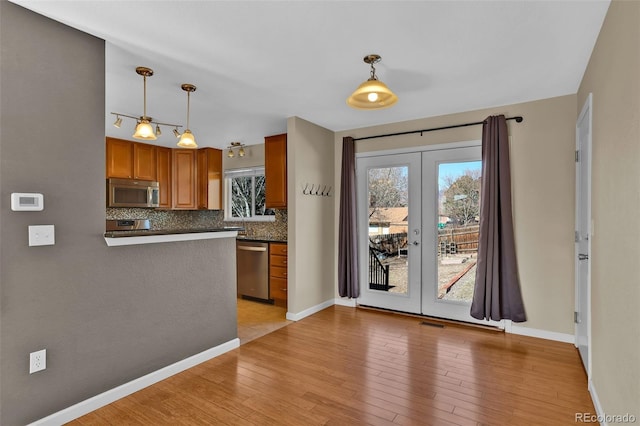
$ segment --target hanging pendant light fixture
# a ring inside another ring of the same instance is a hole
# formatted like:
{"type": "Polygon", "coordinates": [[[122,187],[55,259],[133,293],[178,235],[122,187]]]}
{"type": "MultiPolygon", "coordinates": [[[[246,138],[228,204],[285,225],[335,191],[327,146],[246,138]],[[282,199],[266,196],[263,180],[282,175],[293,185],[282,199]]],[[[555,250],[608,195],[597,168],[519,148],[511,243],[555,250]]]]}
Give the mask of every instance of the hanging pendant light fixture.
{"type": "Polygon", "coordinates": [[[140,66],[136,68],[136,73],[143,76],[143,115],[139,117],[129,115],[115,112],[111,112],[111,114],[116,116],[116,120],[113,125],[117,128],[120,128],[122,123],[122,116],[136,120],[136,124],[135,131],[132,137],[137,139],[146,140],[155,140],[162,134],[160,125],[175,127],[177,133],[177,128],[183,126],[167,123],[163,123],[155,121],[146,115],[146,78],[152,76],[154,72],[149,68],[140,66]],[[155,130],[154,132],[153,124],[155,124],[155,130]]]}
{"type": "Polygon", "coordinates": [[[197,148],[195,138],[189,128],[190,104],[190,93],[196,91],[196,86],[189,84],[182,84],[181,89],[187,92],[187,125],[185,130],[182,134],[179,141],[178,141],[177,145],[184,148],[197,148]]]}
{"type": "Polygon", "coordinates": [[[349,106],[356,109],[380,109],[387,108],[393,105],[398,101],[398,97],[381,81],[376,77],[374,64],[380,62],[381,58],[378,54],[371,54],[364,57],[364,62],[371,65],[370,78],[359,86],[346,101],[349,106]]]}
{"type": "Polygon", "coordinates": [[[153,70],[149,68],[145,67],[136,67],[136,73],[143,76],[143,84],[144,88],[143,97],[143,116],[140,117],[134,133],[133,138],[144,140],[156,140],[157,138],[154,132],[152,125],[150,124],[152,119],[146,115],[146,79],[153,75],[153,70]]]}

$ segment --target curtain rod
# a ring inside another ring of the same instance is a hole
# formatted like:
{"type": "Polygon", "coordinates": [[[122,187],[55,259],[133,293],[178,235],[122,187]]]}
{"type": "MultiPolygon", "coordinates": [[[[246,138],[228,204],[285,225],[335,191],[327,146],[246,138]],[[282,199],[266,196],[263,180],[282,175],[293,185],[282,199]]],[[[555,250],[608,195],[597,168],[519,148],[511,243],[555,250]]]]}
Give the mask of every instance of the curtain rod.
{"type": "MultiPolygon", "coordinates": [[[[476,122],[460,124],[434,128],[425,129],[421,130],[409,131],[387,134],[371,136],[364,137],[358,138],[354,138],[354,141],[364,140],[371,139],[394,136],[410,134],[420,133],[422,137],[422,133],[427,132],[463,127],[485,124],[485,121],[479,121],[481,122],[476,122]]],[[[508,120],[514,120],[518,123],[523,122],[523,117],[521,116],[511,117],[505,119],[508,120]]]]}

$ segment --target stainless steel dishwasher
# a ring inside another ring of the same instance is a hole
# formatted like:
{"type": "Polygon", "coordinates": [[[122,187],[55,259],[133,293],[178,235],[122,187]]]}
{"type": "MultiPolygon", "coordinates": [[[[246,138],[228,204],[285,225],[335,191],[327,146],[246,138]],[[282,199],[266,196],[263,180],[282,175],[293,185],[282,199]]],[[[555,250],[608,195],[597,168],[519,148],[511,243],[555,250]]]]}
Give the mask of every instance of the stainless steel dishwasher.
{"type": "Polygon", "coordinates": [[[252,299],[269,302],[269,279],[268,270],[269,252],[268,243],[249,241],[237,241],[236,249],[237,265],[237,277],[238,295],[246,299],[252,299]]]}

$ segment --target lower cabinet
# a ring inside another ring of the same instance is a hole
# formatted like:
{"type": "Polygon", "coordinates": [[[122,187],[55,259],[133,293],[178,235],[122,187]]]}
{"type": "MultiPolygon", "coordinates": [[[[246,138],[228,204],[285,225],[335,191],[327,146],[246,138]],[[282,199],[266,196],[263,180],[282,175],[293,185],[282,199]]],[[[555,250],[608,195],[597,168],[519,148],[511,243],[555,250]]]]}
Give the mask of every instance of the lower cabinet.
{"type": "Polygon", "coordinates": [[[280,306],[287,307],[287,243],[269,243],[269,282],[270,298],[274,300],[274,304],[280,306]]]}

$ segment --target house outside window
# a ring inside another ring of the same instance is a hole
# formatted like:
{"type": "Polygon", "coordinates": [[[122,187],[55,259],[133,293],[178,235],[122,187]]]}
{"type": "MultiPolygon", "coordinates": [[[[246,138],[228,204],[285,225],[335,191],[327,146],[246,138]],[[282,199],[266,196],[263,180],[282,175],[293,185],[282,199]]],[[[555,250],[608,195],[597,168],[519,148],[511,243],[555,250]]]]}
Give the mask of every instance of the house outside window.
{"type": "Polygon", "coordinates": [[[252,168],[248,168],[229,170],[225,171],[225,220],[252,221],[271,221],[275,220],[275,213],[273,209],[267,209],[265,206],[265,183],[264,167],[256,167],[252,168]]]}

